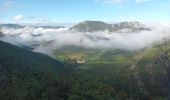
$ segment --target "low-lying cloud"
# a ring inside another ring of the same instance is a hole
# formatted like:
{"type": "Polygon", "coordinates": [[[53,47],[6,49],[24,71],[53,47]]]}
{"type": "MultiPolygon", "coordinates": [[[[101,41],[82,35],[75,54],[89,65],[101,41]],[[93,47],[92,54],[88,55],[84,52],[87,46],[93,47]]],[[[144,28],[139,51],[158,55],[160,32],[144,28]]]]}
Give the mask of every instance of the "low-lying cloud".
{"type": "Polygon", "coordinates": [[[37,44],[37,46],[35,46],[34,50],[37,51],[49,54],[52,51],[58,48],[69,45],[86,47],[87,48],[112,48],[130,50],[134,51],[135,50],[139,50],[145,48],[150,47],[154,44],[163,40],[163,38],[168,37],[170,36],[170,29],[169,31],[170,25],[168,24],[148,24],[147,26],[151,28],[151,31],[142,31],[138,33],[114,33],[106,32],[88,32],[84,33],[80,32],[74,32],[69,30],[68,28],[52,29],[35,28],[27,27],[20,29],[10,29],[4,28],[3,27],[2,32],[6,34],[6,35],[2,40],[18,45],[22,45],[31,46],[37,44]]]}

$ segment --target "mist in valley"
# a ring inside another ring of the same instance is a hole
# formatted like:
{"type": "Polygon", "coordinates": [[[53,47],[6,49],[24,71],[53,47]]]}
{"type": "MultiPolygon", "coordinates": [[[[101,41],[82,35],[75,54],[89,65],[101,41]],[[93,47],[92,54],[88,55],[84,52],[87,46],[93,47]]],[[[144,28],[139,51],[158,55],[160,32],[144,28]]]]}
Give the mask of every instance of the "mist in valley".
{"type": "Polygon", "coordinates": [[[154,45],[161,42],[164,38],[168,38],[170,35],[170,29],[169,31],[170,26],[169,24],[161,23],[146,23],[144,24],[152,30],[147,31],[133,32],[134,33],[123,32],[117,33],[119,32],[110,32],[106,31],[94,32],[83,32],[73,31],[68,28],[61,28],[57,29],[47,28],[41,28],[43,27],[37,28],[29,27],[29,26],[22,28],[18,29],[10,28],[3,28],[1,29],[2,31],[5,35],[5,37],[1,38],[1,40],[20,46],[26,46],[31,47],[35,50],[34,51],[40,52],[51,55],[54,49],[55,50],[61,47],[70,45],[73,46],[78,46],[88,48],[110,48],[127,50],[132,51],[140,50],[140,49],[152,47],[154,45]]]}

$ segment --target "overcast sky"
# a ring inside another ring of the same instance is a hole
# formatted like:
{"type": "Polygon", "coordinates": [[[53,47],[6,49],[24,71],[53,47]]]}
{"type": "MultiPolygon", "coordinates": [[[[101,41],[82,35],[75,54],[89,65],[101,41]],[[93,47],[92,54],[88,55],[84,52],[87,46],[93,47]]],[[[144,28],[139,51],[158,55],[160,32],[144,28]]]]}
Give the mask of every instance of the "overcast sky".
{"type": "Polygon", "coordinates": [[[9,23],[62,23],[73,23],[82,21],[87,20],[97,20],[110,22],[127,21],[133,21],[156,22],[170,22],[170,0],[0,0],[0,23],[8,22],[9,23]]]}

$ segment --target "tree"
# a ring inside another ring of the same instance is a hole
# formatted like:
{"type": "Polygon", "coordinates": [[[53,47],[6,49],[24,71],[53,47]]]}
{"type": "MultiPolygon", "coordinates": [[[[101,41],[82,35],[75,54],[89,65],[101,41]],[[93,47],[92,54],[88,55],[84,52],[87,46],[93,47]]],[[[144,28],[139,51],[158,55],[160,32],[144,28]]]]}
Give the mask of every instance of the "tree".
{"type": "Polygon", "coordinates": [[[157,64],[158,64],[163,67],[164,67],[165,71],[166,69],[167,77],[167,100],[170,100],[170,48],[168,48],[167,39],[164,39],[165,43],[164,42],[165,47],[158,53],[157,64]]]}

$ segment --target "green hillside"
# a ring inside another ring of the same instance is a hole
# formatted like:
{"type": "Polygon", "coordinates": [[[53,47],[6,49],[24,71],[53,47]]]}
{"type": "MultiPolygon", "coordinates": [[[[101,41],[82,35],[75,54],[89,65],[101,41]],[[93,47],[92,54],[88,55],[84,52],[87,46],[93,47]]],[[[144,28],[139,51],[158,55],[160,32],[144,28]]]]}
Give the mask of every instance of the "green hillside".
{"type": "Polygon", "coordinates": [[[86,22],[82,22],[78,24],[71,28],[71,30],[74,30],[82,32],[88,32],[101,31],[105,31],[106,30],[111,31],[112,28],[110,24],[107,24],[103,22],[99,21],[84,21],[86,22]]]}
{"type": "Polygon", "coordinates": [[[166,80],[167,76],[163,67],[157,65],[156,62],[157,54],[163,46],[159,47],[158,45],[153,48],[151,48],[133,52],[123,50],[115,49],[92,49],[80,47],[71,46],[67,46],[56,50],[56,58],[66,64],[68,68],[70,73],[69,77],[70,81],[69,96],[69,100],[151,100],[165,100],[167,91],[167,87],[166,86],[167,82],[166,80]],[[83,57],[85,63],[81,64],[76,63],[76,59],[82,59],[79,57],[83,57]]]}
{"type": "Polygon", "coordinates": [[[35,53],[18,47],[4,42],[0,41],[0,85],[0,100],[61,100],[67,98],[66,94],[64,93],[68,90],[64,82],[65,75],[65,70],[62,63],[51,58],[45,55],[39,53],[35,53]]]}
{"type": "Polygon", "coordinates": [[[138,51],[129,51],[117,49],[94,49],[81,47],[71,46],[66,46],[56,50],[54,56],[59,62],[45,55],[39,53],[35,53],[27,50],[22,49],[8,43],[0,42],[0,95],[0,100],[65,100],[165,100],[167,93],[167,75],[164,68],[158,65],[156,61],[158,52],[165,46],[163,45],[158,45],[152,48],[145,49],[138,51]],[[81,61],[85,61],[83,63],[79,63],[76,61],[81,61]],[[68,72],[65,74],[66,70],[68,72]]]}
{"type": "Polygon", "coordinates": [[[108,24],[104,22],[100,21],[83,21],[85,22],[81,22],[69,29],[71,30],[81,32],[101,32],[105,31],[112,32],[127,33],[138,32],[146,30],[144,31],[150,31],[151,29],[147,27],[143,24],[139,22],[123,22],[112,24],[108,24]]]}

